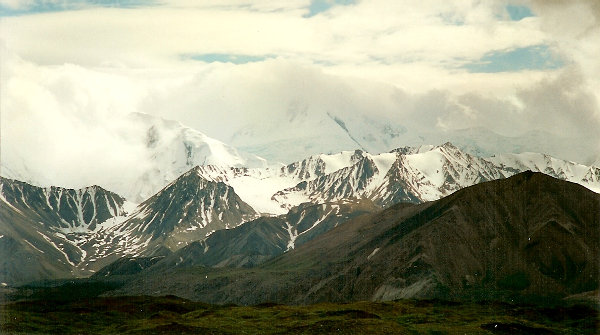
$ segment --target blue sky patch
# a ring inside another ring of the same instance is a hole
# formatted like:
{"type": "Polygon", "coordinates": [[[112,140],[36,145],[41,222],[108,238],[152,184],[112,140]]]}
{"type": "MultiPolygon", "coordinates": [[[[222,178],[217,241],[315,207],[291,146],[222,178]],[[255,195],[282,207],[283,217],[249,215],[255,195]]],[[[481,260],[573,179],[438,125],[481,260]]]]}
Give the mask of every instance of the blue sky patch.
{"type": "Polygon", "coordinates": [[[218,62],[225,63],[242,64],[254,62],[258,62],[263,61],[269,58],[273,58],[273,56],[259,56],[245,55],[227,54],[211,53],[203,54],[185,55],[181,58],[186,59],[190,59],[204,62],[209,63],[218,62]]]}
{"type": "Polygon", "coordinates": [[[534,15],[530,8],[525,6],[521,6],[509,5],[505,7],[512,21],[518,21],[524,18],[529,17],[533,17],[534,15]]]}
{"type": "Polygon", "coordinates": [[[4,5],[0,5],[0,16],[18,16],[54,12],[77,10],[82,9],[98,7],[111,8],[135,8],[154,5],[158,2],[154,0],[75,0],[59,2],[36,0],[30,5],[24,8],[14,9],[4,5]]]}
{"type": "Polygon", "coordinates": [[[304,17],[311,17],[328,10],[332,7],[336,5],[345,5],[343,6],[354,4],[356,0],[312,0],[309,6],[309,13],[304,17]]]}
{"type": "Polygon", "coordinates": [[[551,70],[560,68],[564,66],[564,62],[545,45],[537,45],[511,50],[495,51],[488,53],[482,57],[479,61],[468,63],[462,67],[473,73],[486,73],[509,72],[515,72],[525,70],[551,70]]]}

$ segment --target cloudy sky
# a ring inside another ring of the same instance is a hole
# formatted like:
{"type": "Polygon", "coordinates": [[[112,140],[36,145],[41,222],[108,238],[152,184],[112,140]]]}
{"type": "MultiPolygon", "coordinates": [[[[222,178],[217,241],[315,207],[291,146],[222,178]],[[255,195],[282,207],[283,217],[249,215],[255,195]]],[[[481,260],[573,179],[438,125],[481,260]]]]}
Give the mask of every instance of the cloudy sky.
{"type": "MultiPolygon", "coordinates": [[[[3,161],[19,158],[26,165],[42,165],[60,171],[66,165],[103,157],[94,167],[99,171],[114,168],[109,162],[132,164],[138,159],[135,145],[124,146],[119,136],[128,127],[116,120],[132,112],[142,112],[179,121],[229,144],[235,130],[253,120],[264,120],[289,108],[290,100],[299,99],[309,106],[327,106],[327,111],[347,108],[349,98],[360,112],[407,120],[407,124],[438,130],[484,127],[504,136],[519,136],[531,131],[542,131],[563,138],[576,138],[587,143],[585,147],[600,148],[600,2],[596,0],[566,1],[555,0],[457,1],[438,0],[418,1],[287,0],[277,1],[210,0],[204,1],[80,0],[0,0],[0,102],[3,161]]],[[[589,154],[589,158],[600,156],[600,149],[589,154]]]]}

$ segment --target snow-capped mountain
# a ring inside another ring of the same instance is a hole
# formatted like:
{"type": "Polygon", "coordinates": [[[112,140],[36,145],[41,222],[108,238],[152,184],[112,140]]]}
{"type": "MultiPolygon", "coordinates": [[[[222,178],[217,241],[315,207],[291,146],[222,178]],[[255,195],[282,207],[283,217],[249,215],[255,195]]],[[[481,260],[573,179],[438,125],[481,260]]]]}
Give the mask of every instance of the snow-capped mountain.
{"type": "MultiPolygon", "coordinates": [[[[333,110],[321,105],[313,105],[306,103],[304,98],[289,96],[286,109],[268,116],[262,115],[232,127],[222,134],[212,134],[225,142],[242,150],[256,154],[271,161],[289,163],[318,152],[327,154],[357,149],[372,153],[387,152],[395,148],[407,145],[415,147],[436,143],[451,142],[463,151],[476,156],[485,157],[500,153],[542,152],[564,159],[587,163],[598,154],[598,144],[588,138],[567,138],[543,131],[535,130],[509,136],[484,127],[474,127],[459,129],[432,126],[437,120],[433,119],[426,122],[417,122],[411,117],[399,117],[403,111],[389,111],[389,113],[378,113],[372,108],[363,108],[357,100],[356,105],[348,102],[347,108],[333,110]]],[[[313,92],[314,96],[320,96],[323,101],[328,101],[331,96],[323,96],[324,92],[313,92]]],[[[351,101],[355,98],[339,92],[330,92],[343,96],[346,101],[351,101]]],[[[419,119],[426,119],[427,115],[419,114],[419,119]]],[[[394,96],[381,96],[383,101],[394,96]]]]}
{"type": "MultiPolygon", "coordinates": [[[[253,153],[272,161],[287,163],[296,161],[314,153],[334,153],[342,151],[358,149],[366,150],[381,149],[377,147],[365,147],[353,133],[353,124],[348,123],[340,117],[331,113],[313,110],[308,106],[304,106],[291,102],[287,113],[274,115],[271,121],[249,122],[238,129],[228,138],[223,139],[228,143],[247,152],[253,153]]],[[[376,127],[371,127],[367,130],[375,134],[382,134],[381,130],[376,127]]]]}
{"type": "Polygon", "coordinates": [[[0,254],[2,255],[0,263],[0,282],[15,283],[41,279],[85,275],[77,267],[88,254],[82,247],[87,235],[96,230],[100,230],[104,224],[115,217],[125,215],[127,204],[122,197],[96,186],[76,190],[56,187],[44,188],[33,186],[26,183],[0,177],[0,254]]]}
{"type": "Polygon", "coordinates": [[[280,191],[273,196],[274,200],[279,202],[286,206],[291,207],[309,201],[318,203],[346,198],[361,198],[369,186],[373,184],[374,180],[380,180],[385,174],[396,157],[395,153],[372,156],[371,155],[364,157],[353,165],[319,177],[309,181],[303,181],[294,187],[280,191]]]}
{"type": "Polygon", "coordinates": [[[274,199],[291,207],[299,201],[321,202],[349,198],[368,198],[383,206],[387,206],[398,202],[419,202],[436,200],[461,188],[481,182],[505,177],[492,163],[477,157],[464,153],[450,143],[439,146],[410,149],[405,148],[378,155],[366,155],[355,164],[307,182],[300,183],[294,187],[281,191],[274,195],[274,199]]]}
{"type": "MultiPolygon", "coordinates": [[[[29,259],[43,255],[53,264],[58,258],[60,265],[46,265],[42,268],[30,262],[21,264],[26,273],[5,262],[0,272],[37,274],[30,278],[45,278],[88,274],[122,257],[167,255],[196,241],[204,247],[226,248],[223,241],[203,244],[212,233],[233,228],[262,216],[257,222],[267,222],[267,227],[248,228],[248,233],[269,241],[268,255],[275,255],[285,243],[285,251],[313,238],[350,218],[361,203],[371,203],[369,208],[390,206],[400,202],[417,203],[439,199],[465,187],[486,181],[505,178],[526,170],[539,171],[558,178],[578,183],[596,192],[600,191],[600,168],[557,159],[543,154],[499,154],[489,158],[481,158],[465,152],[450,143],[437,146],[402,147],[387,153],[371,154],[362,150],[345,151],[335,154],[320,154],[283,166],[256,167],[230,166],[242,163],[237,154],[225,155],[227,164],[218,165],[198,147],[187,150],[184,144],[181,157],[168,151],[169,144],[157,144],[164,139],[178,150],[181,138],[167,140],[152,129],[149,144],[165,155],[157,157],[166,186],[138,205],[127,201],[120,196],[97,186],[77,190],[57,187],[43,188],[3,178],[0,187],[0,250],[22,250],[17,254],[29,259]],[[170,173],[194,163],[198,157],[205,157],[204,163],[215,163],[194,166],[173,180],[166,180],[170,173]]],[[[265,259],[261,256],[246,258],[223,252],[223,264],[237,265],[255,263],[265,259]]],[[[235,237],[251,249],[252,243],[246,235],[235,237]]],[[[148,190],[158,187],[159,182],[149,185],[148,190]]],[[[122,189],[136,189],[124,183],[122,189]]],[[[196,143],[211,143],[205,138],[196,143]]],[[[168,124],[178,129],[179,125],[168,124]]]]}
{"type": "MultiPolygon", "coordinates": [[[[232,168],[249,169],[242,172],[247,178],[231,178],[229,183],[244,199],[262,199],[258,201],[247,200],[257,211],[281,214],[280,205],[274,206],[269,197],[286,188],[294,187],[297,183],[314,179],[352,165],[367,153],[386,152],[395,147],[394,152],[405,155],[422,153],[432,150],[430,143],[440,143],[449,139],[462,152],[481,158],[504,152],[521,152],[527,150],[537,152],[548,152],[548,147],[561,149],[552,153],[573,159],[584,159],[580,153],[572,157],[565,153],[573,153],[571,142],[542,133],[533,133],[519,137],[505,137],[481,128],[476,128],[446,132],[422,132],[418,134],[410,127],[404,126],[393,120],[378,120],[366,115],[353,115],[313,110],[308,106],[298,106],[291,104],[288,114],[279,116],[271,122],[252,122],[234,132],[231,128],[223,131],[232,137],[224,139],[242,151],[177,122],[139,113],[130,114],[122,123],[127,124],[114,135],[120,138],[118,142],[128,146],[128,150],[115,150],[115,158],[123,158],[123,163],[114,172],[106,173],[100,168],[96,169],[94,162],[86,162],[90,166],[69,173],[43,168],[37,159],[28,160],[15,153],[3,156],[0,172],[2,176],[27,182],[34,185],[47,186],[55,185],[76,188],[95,184],[119,194],[136,203],[140,203],[157,192],[179,176],[195,166],[214,166],[222,171],[232,168]],[[256,197],[258,188],[263,193],[270,193],[268,198],[256,197]],[[248,186],[256,180],[261,180],[260,185],[248,186]],[[315,175],[307,175],[306,171],[314,171],[315,175]],[[280,166],[285,166],[283,170],[275,172],[280,166]],[[255,154],[269,158],[269,162],[255,154]],[[119,157],[121,151],[128,157],[119,157]],[[304,159],[311,154],[320,153],[304,159]]],[[[585,162],[598,156],[594,152],[597,148],[578,148],[577,152],[587,152],[585,162]]],[[[215,180],[225,178],[212,172],[206,176],[215,180]]]]}
{"type": "Polygon", "coordinates": [[[339,153],[326,155],[324,154],[314,155],[300,161],[291,163],[281,168],[281,175],[285,175],[300,180],[308,180],[323,176],[354,164],[365,157],[366,153],[361,150],[357,150],[353,151],[343,151],[339,153]]]}
{"type": "Polygon", "coordinates": [[[222,182],[210,181],[202,177],[199,172],[200,168],[196,167],[187,172],[163,189],[139,205],[129,218],[119,227],[119,231],[128,231],[132,233],[150,236],[154,239],[168,236],[176,241],[179,234],[186,236],[180,240],[187,241],[204,237],[216,230],[225,229],[236,226],[256,217],[257,213],[237,195],[232,187],[222,182]],[[190,234],[197,237],[191,239],[190,234]]]}
{"type": "Polygon", "coordinates": [[[110,185],[110,188],[136,202],[141,202],[155,193],[182,174],[196,166],[212,165],[222,167],[247,167],[254,168],[267,166],[266,160],[251,154],[240,153],[237,149],[211,138],[200,132],[185,126],[176,121],[167,120],[139,113],[133,113],[129,117],[136,126],[141,127],[147,159],[145,169],[132,180],[120,181],[119,185],[115,184],[110,185]]]}
{"type": "Polygon", "coordinates": [[[502,154],[496,155],[487,159],[501,169],[505,176],[512,175],[527,170],[540,172],[561,179],[566,180],[580,184],[600,194],[600,167],[596,165],[588,166],[568,161],[558,159],[545,154],[537,153],[522,153],[520,154],[502,154]]]}
{"type": "Polygon", "coordinates": [[[396,160],[389,170],[383,181],[369,196],[373,200],[384,206],[400,202],[419,202],[436,200],[452,193],[462,188],[486,181],[497,179],[505,177],[493,164],[481,158],[465,153],[448,142],[440,146],[433,147],[427,151],[419,151],[418,153],[405,155],[399,154],[396,160]]]}
{"type": "Polygon", "coordinates": [[[281,190],[292,187],[299,183],[329,174],[352,165],[368,154],[360,150],[354,151],[345,151],[335,154],[328,155],[324,154],[314,155],[300,161],[292,163],[282,167],[254,168],[245,168],[210,166],[199,166],[197,172],[206,179],[218,182],[223,182],[233,187],[238,195],[259,212],[265,214],[285,214],[290,207],[287,203],[279,202],[272,196],[281,190]]]}
{"type": "Polygon", "coordinates": [[[154,255],[177,250],[194,240],[202,240],[215,231],[235,227],[258,216],[258,214],[236,194],[232,187],[222,182],[209,181],[201,176],[199,172],[200,168],[196,167],[185,173],[163,189],[136,207],[134,211],[120,222],[114,224],[111,228],[95,233],[83,247],[94,257],[86,261],[85,267],[98,268],[98,264],[93,263],[103,258],[102,263],[127,255],[154,255]],[[111,243],[102,243],[109,239],[111,243]]]}
{"type": "MultiPolygon", "coordinates": [[[[0,167],[0,174],[4,177],[24,181],[34,185],[45,187],[52,186],[65,186],[71,188],[79,188],[89,185],[99,185],[118,194],[135,203],[140,203],[160,190],[181,175],[195,166],[212,165],[223,167],[236,167],[263,168],[267,166],[267,161],[255,155],[245,153],[184,125],[179,122],[160,118],[141,113],[133,113],[118,122],[124,126],[116,131],[114,136],[119,138],[114,141],[126,148],[114,148],[110,158],[119,161],[113,164],[98,164],[94,161],[77,163],[83,167],[70,173],[46,167],[36,158],[21,156],[13,152],[9,155],[3,155],[0,167]],[[96,166],[113,166],[113,169],[105,171],[96,166]],[[123,162],[115,167],[118,162],[123,162]]],[[[98,160],[106,160],[104,156],[98,160]]]]}
{"type": "Polygon", "coordinates": [[[55,228],[66,233],[81,231],[95,230],[99,224],[111,218],[125,214],[125,199],[114,193],[97,186],[93,186],[75,190],[58,187],[50,187],[46,188],[36,187],[23,182],[0,177],[0,201],[20,214],[30,217],[35,216],[35,220],[49,227],[55,228]]]}

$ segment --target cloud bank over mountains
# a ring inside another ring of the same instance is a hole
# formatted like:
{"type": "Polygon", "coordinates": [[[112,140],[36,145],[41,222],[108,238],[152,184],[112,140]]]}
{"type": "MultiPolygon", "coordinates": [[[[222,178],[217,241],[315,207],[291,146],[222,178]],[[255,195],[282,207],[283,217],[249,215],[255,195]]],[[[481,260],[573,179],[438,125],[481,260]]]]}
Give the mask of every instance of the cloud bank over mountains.
{"type": "MultiPolygon", "coordinates": [[[[78,184],[91,181],[79,175],[119,174],[123,166],[145,163],[141,130],[125,117],[134,111],[175,120],[233,146],[262,146],[322,125],[325,132],[335,117],[351,125],[372,121],[390,125],[390,133],[398,133],[398,141],[386,145],[411,144],[440,138],[464,128],[485,128],[504,136],[526,136],[532,132],[555,138],[548,143],[550,154],[586,163],[600,156],[600,43],[600,9],[595,1],[529,1],[459,2],[435,1],[422,4],[399,1],[334,1],[236,2],[216,2],[158,1],[153,3],[130,1],[101,5],[80,1],[73,2],[1,1],[0,32],[2,160],[29,166],[42,166],[64,183],[78,184]],[[551,147],[562,139],[569,145],[551,147]],[[570,142],[579,144],[569,151],[570,142]]],[[[382,141],[373,140],[378,150],[389,150],[382,141]]],[[[320,136],[319,130],[306,135],[320,136]]]]}

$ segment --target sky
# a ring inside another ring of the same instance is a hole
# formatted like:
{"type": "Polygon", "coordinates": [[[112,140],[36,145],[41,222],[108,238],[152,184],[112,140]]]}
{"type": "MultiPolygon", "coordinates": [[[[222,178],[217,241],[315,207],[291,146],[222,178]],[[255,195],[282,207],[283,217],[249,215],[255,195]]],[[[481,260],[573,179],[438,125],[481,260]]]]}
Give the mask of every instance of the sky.
{"type": "Polygon", "coordinates": [[[138,143],[122,140],[132,127],[118,120],[129,113],[140,112],[176,120],[227,143],[249,122],[266,122],[289,109],[290,104],[300,102],[312,108],[333,111],[349,108],[359,113],[406,121],[417,129],[450,130],[481,126],[504,136],[519,136],[539,130],[560,138],[579,139],[588,148],[599,148],[583,158],[587,161],[600,157],[600,2],[595,0],[402,1],[304,0],[261,1],[107,0],[0,0],[0,108],[2,161],[27,167],[42,166],[58,175],[77,174],[83,167],[91,173],[117,173],[119,166],[140,163],[138,143]]]}

